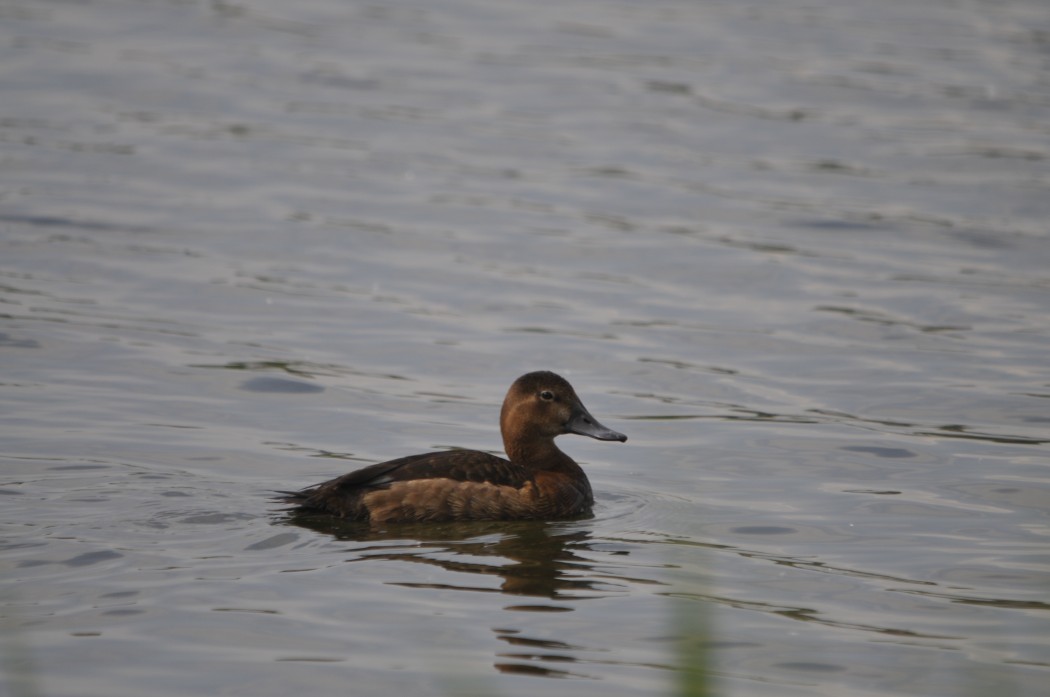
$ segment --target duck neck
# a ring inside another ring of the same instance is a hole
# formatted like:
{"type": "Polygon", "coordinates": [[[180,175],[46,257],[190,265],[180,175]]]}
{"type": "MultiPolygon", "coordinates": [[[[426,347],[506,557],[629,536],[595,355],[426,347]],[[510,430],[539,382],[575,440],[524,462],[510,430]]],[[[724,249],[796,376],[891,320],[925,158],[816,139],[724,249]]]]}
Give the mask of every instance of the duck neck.
{"type": "Polygon", "coordinates": [[[555,434],[543,429],[518,413],[510,398],[505,401],[501,411],[500,424],[505,451],[512,462],[533,471],[561,471],[573,476],[582,475],[582,469],[568,456],[557,447],[554,441],[555,434]]]}
{"type": "Polygon", "coordinates": [[[540,470],[558,470],[574,472],[580,469],[576,462],[557,447],[552,438],[525,442],[511,440],[505,443],[505,449],[511,461],[531,469],[540,470]]]}

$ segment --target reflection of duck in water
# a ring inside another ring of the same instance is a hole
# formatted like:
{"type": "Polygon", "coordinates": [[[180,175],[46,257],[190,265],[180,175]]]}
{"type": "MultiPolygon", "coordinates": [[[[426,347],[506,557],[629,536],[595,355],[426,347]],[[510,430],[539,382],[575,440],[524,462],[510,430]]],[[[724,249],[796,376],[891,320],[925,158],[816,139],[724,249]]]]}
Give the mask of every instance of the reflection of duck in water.
{"type": "Polygon", "coordinates": [[[581,467],[554,444],[554,437],[570,432],[602,440],[626,441],[626,435],[605,428],[590,415],[567,380],[549,371],[526,373],[512,384],[504,401],[499,422],[508,460],[477,450],[454,450],[415,455],[372,465],[306,489],[284,495],[281,500],[297,506],[299,511],[326,513],[353,520],[384,522],[544,519],[570,518],[589,514],[594,500],[589,482],[581,467]]]}
{"type": "MultiPolygon", "coordinates": [[[[622,590],[621,585],[630,581],[605,570],[600,574],[593,568],[590,532],[536,520],[399,524],[393,527],[375,526],[344,520],[327,515],[293,515],[283,521],[288,524],[312,530],[355,545],[350,561],[385,560],[430,566],[454,573],[446,576],[425,574],[418,580],[386,580],[388,585],[501,593],[514,596],[530,596],[554,599],[606,596],[622,590]],[[497,589],[473,576],[502,579],[497,589]]],[[[564,606],[546,606],[560,611],[564,606]]]]}

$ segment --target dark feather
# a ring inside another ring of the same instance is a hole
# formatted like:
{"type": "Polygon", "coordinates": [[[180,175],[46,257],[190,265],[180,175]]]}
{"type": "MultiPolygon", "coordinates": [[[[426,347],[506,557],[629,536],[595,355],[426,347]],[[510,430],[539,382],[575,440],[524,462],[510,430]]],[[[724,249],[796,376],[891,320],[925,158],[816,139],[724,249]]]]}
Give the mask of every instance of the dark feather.
{"type": "Polygon", "coordinates": [[[343,502],[357,499],[369,491],[388,487],[395,482],[416,480],[445,479],[464,482],[488,483],[519,488],[532,478],[530,474],[522,467],[500,457],[476,450],[450,450],[413,455],[368,466],[333,479],[295,492],[279,492],[279,501],[312,510],[331,511],[344,508],[343,502]]]}

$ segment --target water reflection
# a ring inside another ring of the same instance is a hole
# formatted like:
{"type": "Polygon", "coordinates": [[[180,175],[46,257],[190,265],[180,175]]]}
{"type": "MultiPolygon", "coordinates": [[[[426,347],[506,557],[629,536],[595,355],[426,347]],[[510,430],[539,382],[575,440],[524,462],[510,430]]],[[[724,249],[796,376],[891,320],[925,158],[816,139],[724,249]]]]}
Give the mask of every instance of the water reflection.
{"type": "MultiPolygon", "coordinates": [[[[360,543],[353,561],[391,560],[437,567],[449,573],[444,581],[387,581],[388,585],[431,590],[457,590],[478,593],[499,593],[515,597],[546,599],[553,602],[535,601],[514,602],[503,607],[503,611],[533,613],[565,613],[575,611],[574,601],[624,594],[631,578],[611,576],[607,568],[599,572],[587,554],[596,552],[590,530],[568,529],[562,524],[537,521],[402,524],[378,528],[367,523],[342,521],[328,516],[292,514],[282,522],[328,535],[337,540],[360,543]],[[478,574],[478,583],[453,583],[449,579],[462,578],[462,574],[478,574]],[[498,589],[484,583],[483,578],[501,578],[498,589]]],[[[498,673],[554,678],[598,678],[566,669],[566,665],[593,662],[580,657],[591,649],[548,637],[526,636],[521,629],[501,623],[490,628],[500,645],[495,651],[493,667],[498,673]],[[511,649],[500,649],[504,643],[511,649]]]]}
{"type": "MultiPolygon", "coordinates": [[[[495,589],[481,585],[423,582],[390,582],[394,585],[410,587],[504,593],[509,595],[541,597],[553,600],[578,599],[582,597],[604,597],[622,589],[604,574],[601,581],[596,580],[592,563],[584,554],[591,550],[591,534],[588,530],[566,529],[554,524],[538,521],[407,524],[377,528],[366,523],[342,521],[329,516],[291,515],[284,522],[332,536],[337,540],[369,543],[356,549],[358,560],[384,559],[436,566],[448,571],[502,578],[500,587],[495,589]]],[[[514,605],[506,609],[541,611],[572,611],[571,605],[514,605]]]]}

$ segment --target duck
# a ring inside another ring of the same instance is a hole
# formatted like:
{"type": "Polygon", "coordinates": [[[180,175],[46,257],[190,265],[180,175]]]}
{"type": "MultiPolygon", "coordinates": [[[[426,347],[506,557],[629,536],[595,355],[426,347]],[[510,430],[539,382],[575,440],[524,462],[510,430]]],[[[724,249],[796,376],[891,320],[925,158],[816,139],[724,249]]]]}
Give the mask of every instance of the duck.
{"type": "Polygon", "coordinates": [[[555,438],[564,434],[578,434],[599,440],[626,442],[627,436],[604,426],[589,413],[568,380],[548,370],[524,374],[511,384],[500,410],[500,427],[506,459],[481,450],[458,449],[418,454],[374,464],[298,491],[281,493],[278,500],[291,505],[295,514],[325,514],[352,521],[366,521],[373,524],[415,522],[488,521],[541,519],[546,520],[570,519],[590,516],[594,502],[592,487],[582,468],[555,445],[555,438]]]}

